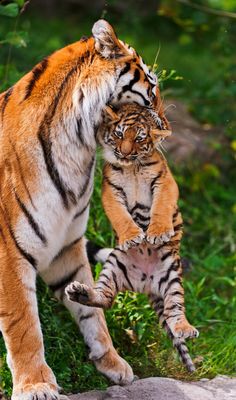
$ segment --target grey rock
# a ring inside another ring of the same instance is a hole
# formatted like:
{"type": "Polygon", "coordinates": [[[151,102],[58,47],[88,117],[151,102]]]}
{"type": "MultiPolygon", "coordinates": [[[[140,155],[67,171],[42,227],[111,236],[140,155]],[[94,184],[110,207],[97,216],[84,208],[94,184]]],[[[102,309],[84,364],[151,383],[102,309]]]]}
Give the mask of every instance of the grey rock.
{"type": "Polygon", "coordinates": [[[81,394],[68,396],[70,400],[150,400],[236,400],[236,378],[231,378],[223,376],[219,376],[211,380],[202,380],[195,382],[180,381],[168,378],[150,378],[138,380],[127,386],[112,386],[104,391],[93,391],[81,394]]]}

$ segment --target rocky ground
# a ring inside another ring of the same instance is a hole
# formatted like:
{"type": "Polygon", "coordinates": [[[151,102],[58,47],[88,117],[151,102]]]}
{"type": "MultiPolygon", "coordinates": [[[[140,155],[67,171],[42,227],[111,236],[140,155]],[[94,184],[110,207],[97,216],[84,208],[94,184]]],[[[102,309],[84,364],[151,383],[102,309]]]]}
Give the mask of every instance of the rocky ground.
{"type": "Polygon", "coordinates": [[[184,382],[167,378],[150,378],[138,380],[132,383],[131,385],[123,387],[119,386],[112,386],[104,391],[93,391],[81,394],[69,396],[70,400],[133,400],[213,400],[236,400],[236,378],[232,378],[221,376],[219,376],[211,380],[204,379],[197,382],[184,382]]]}

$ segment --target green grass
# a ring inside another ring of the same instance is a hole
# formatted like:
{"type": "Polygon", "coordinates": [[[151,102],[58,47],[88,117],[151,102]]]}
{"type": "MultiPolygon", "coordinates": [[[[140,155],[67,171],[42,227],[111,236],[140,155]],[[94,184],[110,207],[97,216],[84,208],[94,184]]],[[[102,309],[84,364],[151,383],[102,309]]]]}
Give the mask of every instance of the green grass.
{"type": "MultiPolygon", "coordinates": [[[[132,366],[139,377],[156,376],[166,376],[184,379],[197,379],[221,374],[236,375],[236,318],[235,314],[236,300],[236,234],[236,218],[235,159],[235,155],[230,145],[230,140],[226,137],[224,145],[218,146],[217,137],[214,145],[218,150],[221,165],[205,164],[200,166],[194,163],[180,167],[171,165],[180,188],[180,207],[184,218],[185,232],[182,245],[182,255],[190,260],[191,268],[185,275],[184,283],[186,291],[186,310],[189,320],[200,330],[200,338],[188,344],[192,357],[196,359],[197,369],[195,374],[189,375],[181,365],[175,352],[165,334],[158,326],[154,313],[147,302],[145,296],[128,293],[119,295],[113,308],[106,312],[107,322],[115,346],[132,366]]],[[[119,30],[125,39],[135,46],[139,52],[143,54],[149,64],[153,64],[159,40],[161,42],[160,67],[174,68],[184,77],[184,81],[169,83],[165,88],[171,88],[173,95],[178,96],[188,103],[198,116],[200,120],[220,123],[222,112],[216,93],[209,101],[204,95],[204,90],[214,89],[214,83],[220,75],[220,62],[228,63],[222,58],[216,62],[211,74],[213,52],[208,47],[202,48],[196,43],[192,43],[191,50],[163,33],[160,39],[155,30],[145,35],[140,34],[141,28],[135,32],[121,26],[119,30]],[[196,102],[202,97],[202,107],[196,106],[196,102]],[[195,92],[199,89],[199,97],[195,92]]],[[[47,361],[53,369],[61,386],[68,392],[73,392],[106,387],[108,382],[94,367],[87,357],[87,352],[83,340],[69,314],[54,298],[49,289],[39,280],[38,284],[40,317],[43,329],[47,361]]],[[[49,21],[46,28],[42,30],[42,21],[37,18],[31,18],[31,22],[26,18],[21,21],[22,29],[29,29],[30,41],[27,49],[14,49],[7,82],[13,83],[24,71],[29,70],[38,60],[55,49],[75,40],[85,33],[89,33],[90,22],[77,26],[74,19],[59,21],[49,21]],[[20,71],[16,72],[15,63],[20,71]]],[[[100,198],[101,174],[101,163],[99,160],[87,236],[102,246],[112,246],[114,242],[110,227],[102,209],[100,198]]],[[[0,372],[0,384],[8,396],[11,391],[11,377],[5,361],[5,346],[0,338],[1,363],[0,372]]],[[[100,268],[99,264],[93,271],[97,277],[100,268]]],[[[3,56],[7,57],[7,49],[1,49],[3,56]]],[[[223,101],[223,108],[228,103],[223,101]]]]}

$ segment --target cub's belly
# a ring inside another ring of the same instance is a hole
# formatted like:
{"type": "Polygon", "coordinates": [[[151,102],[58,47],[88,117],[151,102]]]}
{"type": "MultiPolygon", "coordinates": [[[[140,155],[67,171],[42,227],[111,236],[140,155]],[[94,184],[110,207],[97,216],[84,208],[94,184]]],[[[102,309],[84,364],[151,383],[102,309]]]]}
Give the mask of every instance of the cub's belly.
{"type": "Polygon", "coordinates": [[[126,254],[128,265],[137,270],[139,270],[148,277],[149,276],[153,275],[154,273],[157,269],[160,262],[161,255],[159,251],[150,245],[148,244],[143,244],[133,248],[128,249],[126,254]]]}

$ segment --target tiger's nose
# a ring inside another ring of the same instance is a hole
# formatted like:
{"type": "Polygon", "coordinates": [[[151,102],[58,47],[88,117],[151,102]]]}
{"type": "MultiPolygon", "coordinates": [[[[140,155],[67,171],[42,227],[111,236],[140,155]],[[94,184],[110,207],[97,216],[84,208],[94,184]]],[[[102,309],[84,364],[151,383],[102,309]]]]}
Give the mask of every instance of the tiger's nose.
{"type": "Polygon", "coordinates": [[[121,152],[124,156],[128,156],[131,153],[132,149],[132,142],[128,141],[123,141],[121,145],[121,152]]]}

